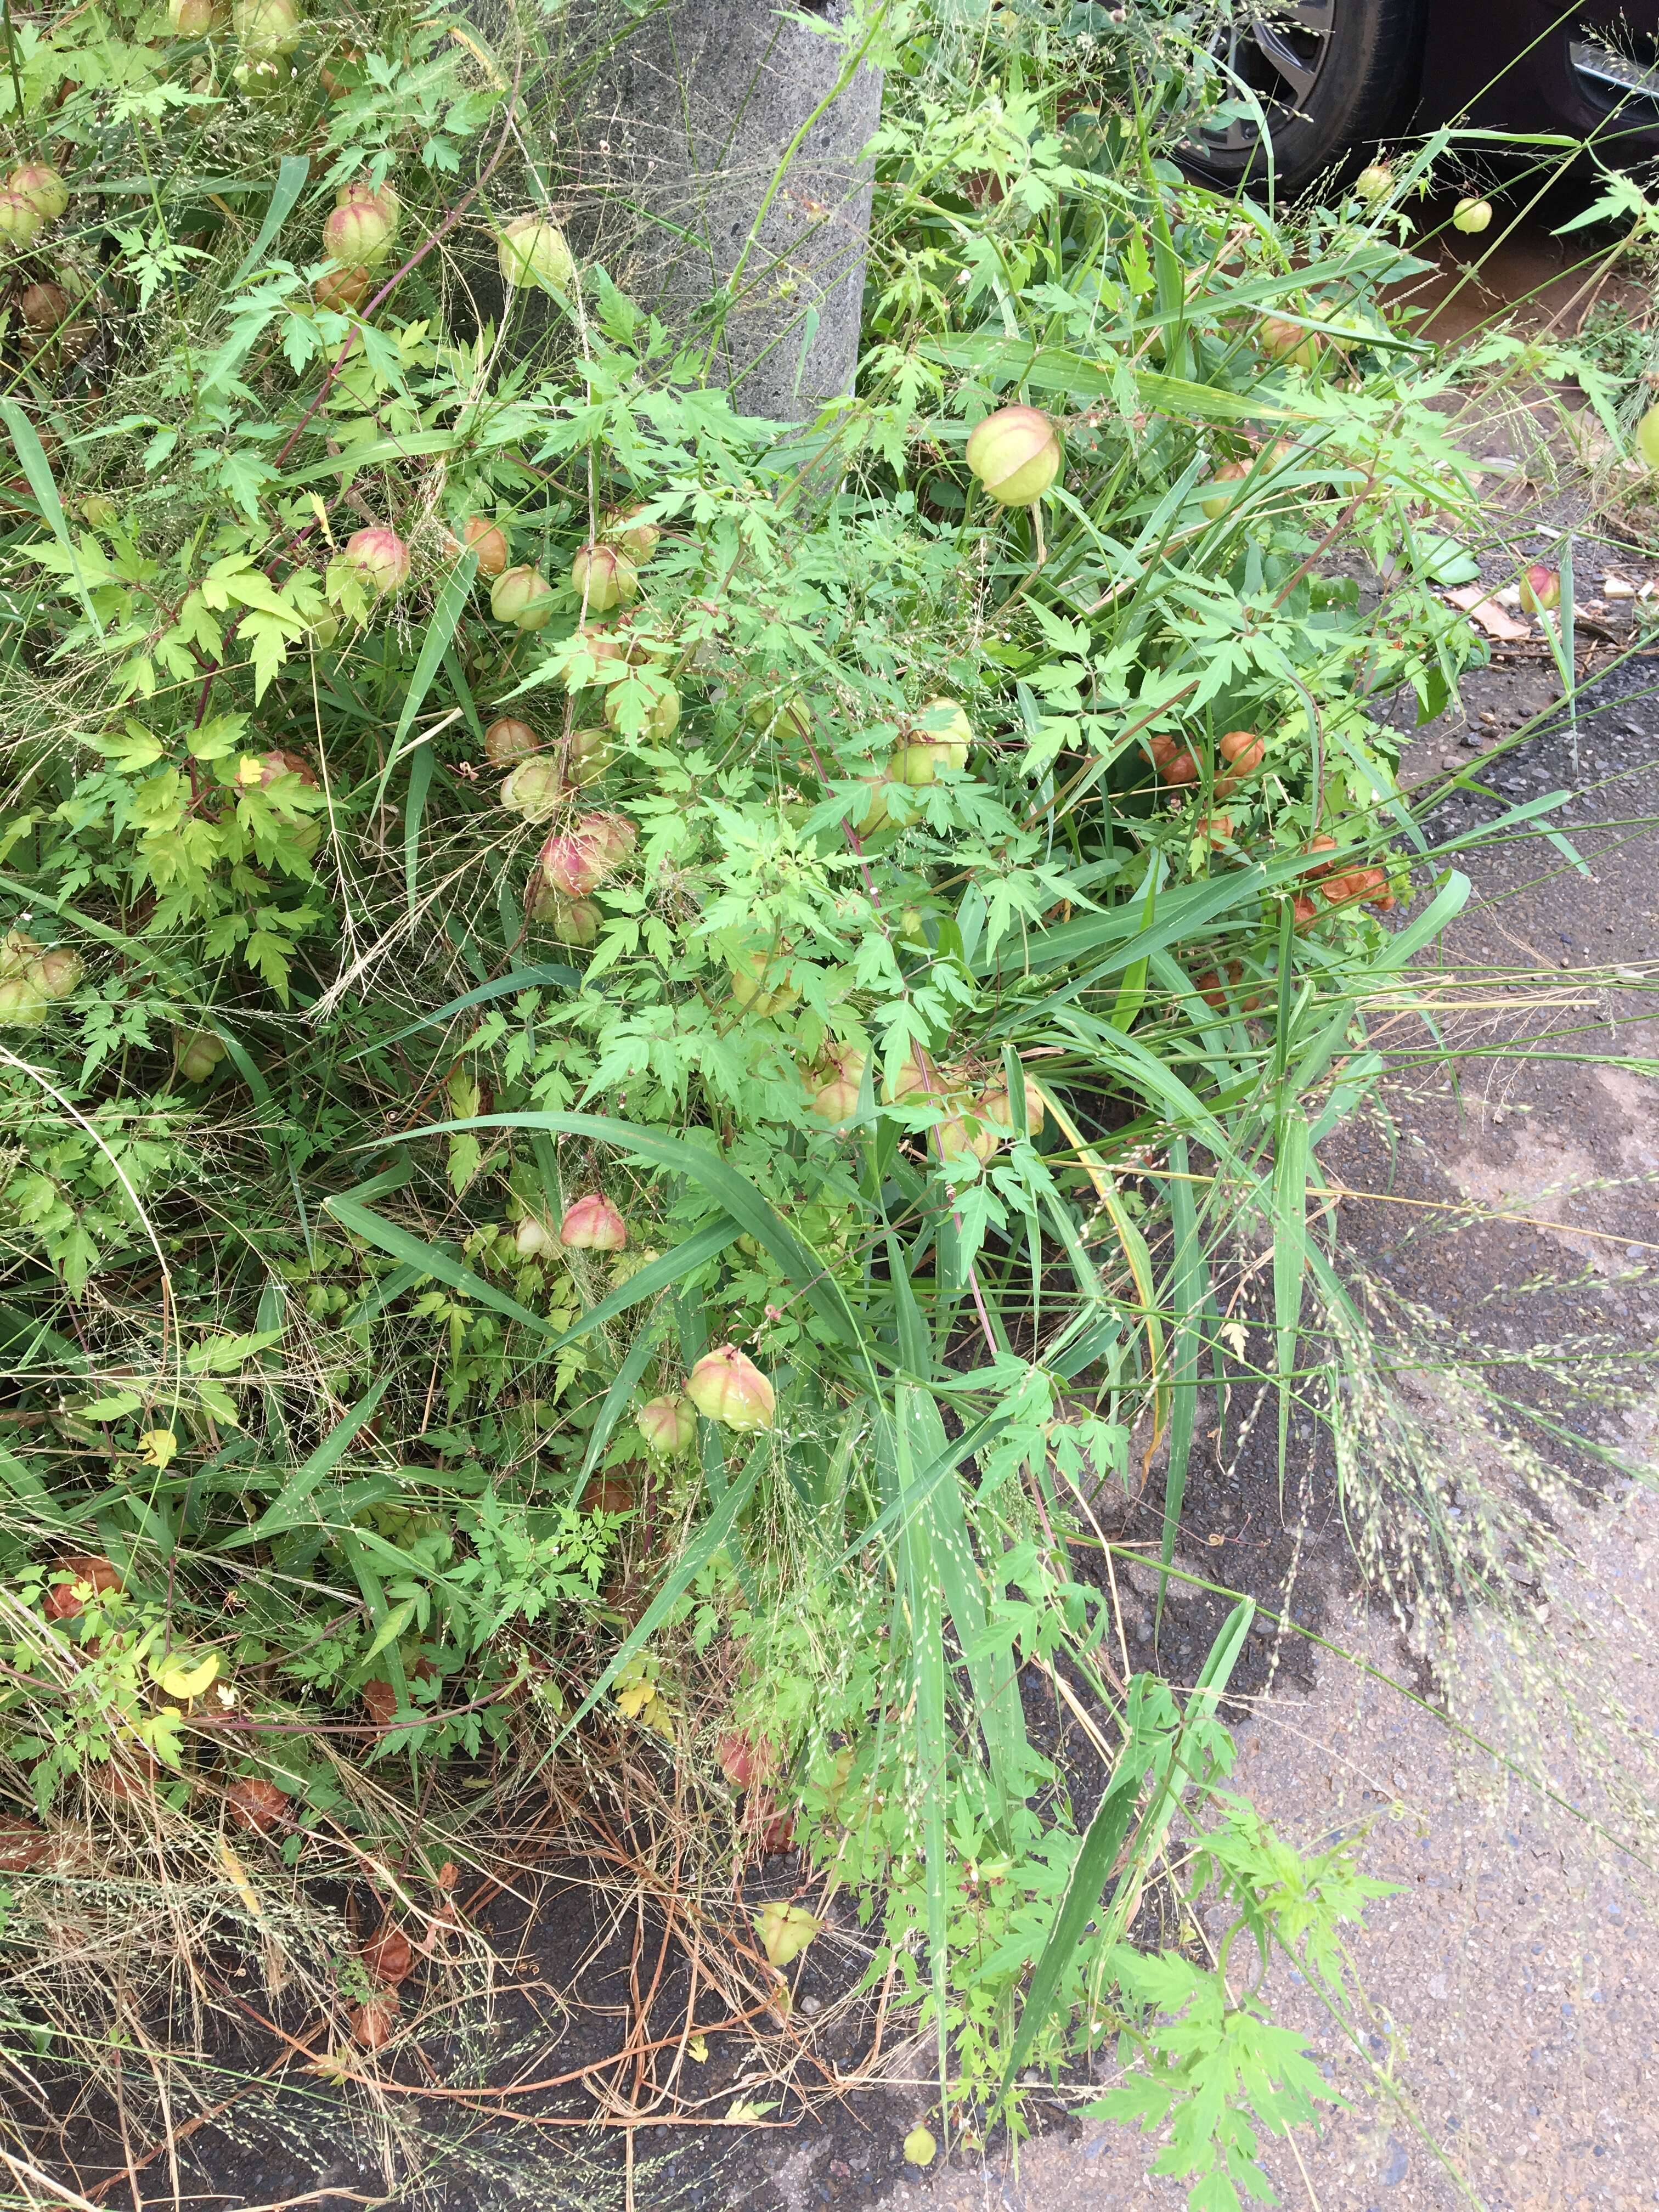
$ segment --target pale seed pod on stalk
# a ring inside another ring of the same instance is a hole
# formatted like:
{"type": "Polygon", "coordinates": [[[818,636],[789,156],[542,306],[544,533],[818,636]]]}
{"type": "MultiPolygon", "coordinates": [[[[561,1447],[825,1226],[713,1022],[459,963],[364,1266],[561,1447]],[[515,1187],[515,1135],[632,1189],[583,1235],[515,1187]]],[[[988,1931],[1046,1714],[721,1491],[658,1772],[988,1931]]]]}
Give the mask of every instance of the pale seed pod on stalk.
{"type": "Polygon", "coordinates": [[[1317,335],[1286,318],[1268,315],[1258,326],[1257,340],[1264,351],[1290,366],[1310,369],[1317,356],[1321,343],[1317,335]]]}
{"type": "MultiPolygon", "coordinates": [[[[1212,489],[1200,500],[1200,510],[1208,520],[1218,520],[1230,510],[1236,495],[1230,491],[1212,489]]],[[[1250,473],[1248,465],[1239,460],[1230,460],[1218,466],[1211,480],[1212,486],[1231,485],[1245,479],[1250,473]]]]}
{"type": "Polygon", "coordinates": [[[550,817],[568,794],[568,787],[556,760],[538,750],[515,766],[503,781],[499,794],[500,804],[507,811],[519,814],[528,822],[541,821],[550,817]]]}
{"type": "Polygon", "coordinates": [[[530,917],[547,928],[558,942],[580,949],[590,948],[597,940],[604,919],[597,904],[587,899],[564,899],[542,882],[538,882],[529,902],[530,917]]]}
{"type": "Polygon", "coordinates": [[[568,295],[574,290],[575,263],[562,231],[554,223],[542,217],[526,216],[513,219],[504,228],[498,241],[498,264],[503,282],[509,286],[532,285],[568,295]]]}
{"type": "MultiPolygon", "coordinates": [[[[673,735],[680,721],[681,701],[678,689],[665,678],[649,678],[642,681],[647,695],[640,738],[662,743],[673,735]]],[[[612,684],[605,691],[603,712],[607,725],[620,734],[623,732],[623,705],[621,685],[612,684]]]]}
{"type": "Polygon", "coordinates": [[[696,1439],[696,1415],[694,1407],[685,1396],[674,1394],[655,1396],[641,1407],[635,1418],[637,1429],[648,1450],[660,1457],[675,1457],[686,1450],[696,1439]]]}
{"type": "Polygon", "coordinates": [[[523,564],[506,569],[495,580],[490,591],[490,607],[495,618],[526,631],[539,630],[552,618],[554,597],[553,587],[533,567],[523,564]]]}
{"type": "Polygon", "coordinates": [[[557,1232],[544,1219],[535,1214],[526,1214],[517,1224],[514,1233],[514,1248],[520,1256],[527,1259],[536,1258],[553,1249],[557,1242],[557,1232]]]}
{"type": "Polygon", "coordinates": [[[227,1055],[227,1048],[222,1038],[213,1031],[175,1031],[175,1059],[179,1075],[189,1083],[206,1082],[227,1055]]]}
{"type": "Polygon", "coordinates": [[[644,507],[639,503],[628,509],[612,512],[605,518],[601,536],[620,548],[637,565],[649,561],[663,535],[662,526],[657,522],[643,519],[644,507]]]}
{"type": "Polygon", "coordinates": [[[867,1061],[866,1055],[854,1047],[842,1045],[825,1054],[820,1080],[810,1100],[813,1112],[831,1123],[845,1123],[856,1110],[867,1061]]]}
{"type": "Polygon", "coordinates": [[[989,496],[1000,505],[1031,506],[1048,490],[1060,471],[1062,458],[1058,432],[1053,422],[1038,409],[1020,404],[1000,410],[977,424],[966,441],[967,465],[989,496]]]}
{"type": "Polygon", "coordinates": [[[46,951],[30,963],[24,973],[47,1000],[58,1001],[70,997],[81,983],[85,973],[83,959],[71,947],[59,946],[46,951]]]}
{"type": "Polygon", "coordinates": [[[702,1358],[695,1364],[687,1380],[686,1394],[698,1412],[708,1419],[740,1432],[770,1428],[775,1419],[775,1397],[771,1383],[744,1353],[729,1343],[702,1358]]]}
{"type": "Polygon", "coordinates": [[[246,53],[259,59],[290,54],[301,41],[303,18],[291,0],[233,0],[232,18],[236,35],[246,53]]]}
{"type": "Polygon", "coordinates": [[[46,162],[33,161],[17,166],[7,179],[8,188],[29,201],[45,225],[58,221],[67,210],[70,196],[68,188],[57,171],[46,162]]]}
{"type": "Polygon", "coordinates": [[[630,604],[637,595],[637,575],[633,562],[617,548],[602,544],[591,544],[579,550],[572,562],[571,580],[574,588],[583,598],[589,613],[606,613],[617,606],[630,604]]]}
{"type": "Polygon", "coordinates": [[[954,700],[942,697],[928,700],[915,718],[911,728],[895,750],[888,767],[890,781],[915,788],[933,785],[942,769],[961,772],[966,766],[974,731],[963,708],[954,700]]]}

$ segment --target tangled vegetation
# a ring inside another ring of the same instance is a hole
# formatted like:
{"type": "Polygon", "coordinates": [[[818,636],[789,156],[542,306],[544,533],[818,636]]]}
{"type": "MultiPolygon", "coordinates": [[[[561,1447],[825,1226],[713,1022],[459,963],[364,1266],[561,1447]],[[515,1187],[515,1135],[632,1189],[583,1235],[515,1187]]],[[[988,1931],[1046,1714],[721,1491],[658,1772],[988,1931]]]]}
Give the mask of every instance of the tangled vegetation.
{"type": "Polygon", "coordinates": [[[875,10],[834,33],[890,65],[859,394],[784,437],[703,386],[699,350],[584,252],[580,189],[518,88],[557,82],[557,12],[480,29],[394,6],[306,20],[289,0],[106,0],[53,16],[13,9],[4,251],[6,738],[0,1433],[0,2057],[35,2154],[64,2068],[102,2069],[155,2124],[169,2081],[200,2111],[191,2020],[259,1996],[353,2095],[408,2066],[488,1948],[463,1903],[534,1789],[579,1832],[589,1790],[673,1809],[687,1887],[790,1853],[786,1879],[726,1925],[733,2022],[787,2040],[790,1969],[840,1919],[866,1930],[860,1984],[933,2041],[945,2136],[1018,2121],[1022,2082],[1117,2044],[1129,2072],[1099,2109],[1173,2129],[1159,2160],[1216,2207],[1255,2185],[1257,2137],[1312,2117],[1324,2088],[1310,2055],[1227,1971],[1230,1948],[1289,1944],[1341,2002],[1341,1929],[1372,1892],[1347,1844],[1303,1860],[1230,1795],[1220,1701],[1251,1618],[1239,1605],[1189,1689],[1130,1668],[1114,1611],[1125,1504],[1150,1514],[1152,1565],[1170,1568],[1200,1379],[1262,1378],[1257,1347],[1221,1324],[1207,1270],[1219,1241],[1269,1260],[1282,1441],[1308,1281],[1338,1293],[1304,1224],[1311,1151],[1375,1080],[1365,1000],[1394,993],[1462,896],[1396,795],[1386,696],[1444,705],[1473,634],[1432,592],[1438,532],[1474,498],[1421,346],[1379,304],[1410,264],[1403,173],[1291,228],[1187,183],[1166,155],[1167,33],[1091,11],[989,39],[875,10]],[[1080,1804],[1036,1727],[1043,1701],[1083,1716],[1107,1778],[1080,1804]],[[1218,1898],[1233,1932],[1209,1954],[1193,1913],[1218,1898]]]}

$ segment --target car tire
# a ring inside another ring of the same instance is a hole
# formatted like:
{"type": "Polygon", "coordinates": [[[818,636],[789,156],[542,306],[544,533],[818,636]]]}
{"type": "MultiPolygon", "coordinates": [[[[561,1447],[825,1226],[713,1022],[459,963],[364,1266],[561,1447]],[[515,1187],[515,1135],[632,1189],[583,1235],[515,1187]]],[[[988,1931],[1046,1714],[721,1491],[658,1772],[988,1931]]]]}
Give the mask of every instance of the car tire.
{"type": "MultiPolygon", "coordinates": [[[[1419,94],[1426,0],[1305,0],[1275,22],[1266,10],[1259,31],[1236,33],[1235,67],[1258,92],[1270,128],[1273,187],[1283,197],[1297,195],[1323,173],[1357,166],[1378,143],[1406,122],[1419,94]],[[1329,28],[1316,35],[1300,27],[1323,16],[1329,28]]],[[[1196,177],[1231,190],[1247,185],[1258,193],[1266,191],[1271,167],[1259,136],[1237,125],[1225,137],[1198,137],[1182,149],[1182,164],[1196,177]]]]}

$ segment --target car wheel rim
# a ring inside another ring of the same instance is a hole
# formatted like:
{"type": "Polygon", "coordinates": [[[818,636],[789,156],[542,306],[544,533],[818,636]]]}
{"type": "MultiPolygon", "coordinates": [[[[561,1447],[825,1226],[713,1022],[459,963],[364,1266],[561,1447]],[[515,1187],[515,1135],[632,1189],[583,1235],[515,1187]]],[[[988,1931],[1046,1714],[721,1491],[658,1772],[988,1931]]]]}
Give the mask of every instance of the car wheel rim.
{"type": "MultiPolygon", "coordinates": [[[[1305,112],[1329,50],[1338,0],[1287,0],[1259,20],[1231,29],[1217,47],[1232,76],[1256,93],[1270,127],[1305,112]]],[[[1213,131],[1203,131],[1202,146],[1212,152],[1244,154],[1260,143],[1260,131],[1254,117],[1239,117],[1213,131]]]]}

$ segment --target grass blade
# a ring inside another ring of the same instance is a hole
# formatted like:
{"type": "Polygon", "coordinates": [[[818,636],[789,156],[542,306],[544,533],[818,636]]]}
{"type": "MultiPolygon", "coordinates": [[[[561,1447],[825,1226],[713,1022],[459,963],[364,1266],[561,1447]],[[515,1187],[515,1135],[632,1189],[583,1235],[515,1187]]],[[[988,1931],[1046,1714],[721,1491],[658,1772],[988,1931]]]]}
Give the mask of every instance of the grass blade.
{"type": "Polygon", "coordinates": [[[336,1468],[359,1432],[375,1413],[392,1377],[389,1372],[384,1373],[342,1419],[283,1487],[280,1494],[253,1526],[229,1538],[223,1548],[228,1549],[264,1540],[296,1525],[299,1509],[336,1468]]]}
{"type": "Polygon", "coordinates": [[[310,161],[305,155],[284,155],[280,161],[276,180],[261,227],[252,246],[226,283],[226,290],[235,290],[256,267],[293,210],[309,178],[310,161]]]}

